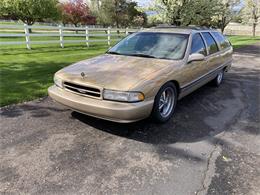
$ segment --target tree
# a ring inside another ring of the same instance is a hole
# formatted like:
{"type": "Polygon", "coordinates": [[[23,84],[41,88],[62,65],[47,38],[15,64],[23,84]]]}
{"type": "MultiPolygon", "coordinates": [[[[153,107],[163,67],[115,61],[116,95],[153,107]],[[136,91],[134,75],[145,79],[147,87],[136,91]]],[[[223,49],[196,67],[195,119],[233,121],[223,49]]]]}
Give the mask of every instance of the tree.
{"type": "Polygon", "coordinates": [[[121,25],[125,27],[130,25],[133,26],[145,26],[147,22],[147,18],[146,14],[142,9],[137,7],[137,3],[136,2],[128,1],[130,2],[126,2],[126,6],[125,11],[126,19],[123,21],[121,21],[121,25]]]}
{"type": "Polygon", "coordinates": [[[181,13],[182,23],[182,25],[186,26],[189,25],[196,25],[201,26],[212,27],[213,25],[212,18],[217,15],[218,11],[218,1],[216,0],[192,0],[185,4],[185,5],[181,13]]]}
{"type": "Polygon", "coordinates": [[[153,27],[163,23],[163,20],[159,14],[153,13],[147,16],[147,24],[148,22],[147,26],[149,27],[153,27]]]}
{"type": "Polygon", "coordinates": [[[103,25],[106,26],[116,26],[117,28],[121,27],[125,27],[131,25],[139,25],[141,20],[143,21],[142,25],[144,25],[147,21],[145,13],[137,9],[137,3],[132,1],[122,0],[103,0],[99,9],[96,13],[97,14],[98,22],[103,25]]]}
{"type": "Polygon", "coordinates": [[[70,1],[63,3],[61,3],[59,7],[61,12],[61,18],[64,25],[68,23],[70,23],[77,27],[80,25],[78,24],[86,24],[84,25],[94,24],[96,23],[96,19],[91,13],[89,8],[87,4],[82,1],[84,0],[70,0],[70,1]]]}
{"type": "Polygon", "coordinates": [[[161,18],[164,18],[165,22],[166,22],[172,25],[181,26],[191,25],[192,24],[197,25],[210,26],[211,24],[211,18],[216,15],[216,9],[217,1],[215,0],[157,0],[155,6],[155,10],[162,15],[161,18]]]}
{"type": "Polygon", "coordinates": [[[100,8],[102,1],[100,0],[90,0],[90,9],[94,11],[99,11],[100,9],[100,8]]]}
{"type": "Polygon", "coordinates": [[[144,12],[142,13],[141,13],[134,17],[132,21],[132,25],[135,26],[139,27],[142,26],[146,26],[147,24],[147,16],[144,12]]]}
{"type": "Polygon", "coordinates": [[[2,0],[2,3],[0,7],[0,15],[5,17],[14,18],[20,20],[24,23],[29,25],[33,25],[36,21],[53,20],[57,20],[59,15],[58,12],[57,8],[58,0],[2,0]]]}
{"type": "Polygon", "coordinates": [[[256,27],[259,22],[260,12],[260,1],[258,0],[246,0],[245,2],[245,6],[242,11],[242,19],[244,23],[251,23],[252,25],[252,31],[254,38],[256,35],[256,27]]]}
{"type": "Polygon", "coordinates": [[[0,4],[0,18],[7,19],[9,19],[18,20],[14,14],[14,7],[13,7],[11,2],[9,1],[11,0],[2,0],[2,2],[0,4]]]}
{"type": "Polygon", "coordinates": [[[242,23],[243,22],[242,15],[242,11],[240,10],[241,11],[237,12],[238,13],[234,15],[231,21],[232,22],[238,23],[242,23]]]}
{"type": "Polygon", "coordinates": [[[188,0],[160,0],[158,1],[159,5],[158,8],[160,9],[159,12],[162,11],[164,11],[163,12],[168,23],[169,23],[172,25],[180,26],[182,23],[182,12],[184,11],[185,7],[189,7],[190,1],[188,0]]]}
{"type": "Polygon", "coordinates": [[[238,11],[235,10],[235,6],[237,6],[240,2],[240,0],[220,0],[218,7],[218,14],[214,17],[213,18],[213,22],[215,22],[215,27],[220,28],[223,34],[225,28],[230,22],[232,20],[238,15],[238,11]]]}

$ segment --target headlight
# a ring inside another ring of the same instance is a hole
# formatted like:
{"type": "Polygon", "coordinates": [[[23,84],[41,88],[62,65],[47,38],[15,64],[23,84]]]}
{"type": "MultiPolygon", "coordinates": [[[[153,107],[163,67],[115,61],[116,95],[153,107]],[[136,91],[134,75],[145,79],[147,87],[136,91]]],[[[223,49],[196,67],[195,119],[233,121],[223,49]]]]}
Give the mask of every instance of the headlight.
{"type": "Polygon", "coordinates": [[[62,80],[56,76],[54,76],[54,82],[57,87],[63,88],[62,80]]]}
{"type": "Polygon", "coordinates": [[[137,102],[142,101],[144,100],[144,96],[143,93],[139,92],[127,92],[119,91],[109,90],[105,89],[103,92],[103,98],[107,100],[119,101],[124,102],[137,102]]]}

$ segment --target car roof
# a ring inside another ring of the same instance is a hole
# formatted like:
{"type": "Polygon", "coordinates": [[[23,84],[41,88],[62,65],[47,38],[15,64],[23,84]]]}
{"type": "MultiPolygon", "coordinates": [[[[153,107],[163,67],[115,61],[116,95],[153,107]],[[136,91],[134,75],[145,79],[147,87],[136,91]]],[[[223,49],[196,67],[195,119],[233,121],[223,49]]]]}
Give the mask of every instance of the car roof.
{"type": "Polygon", "coordinates": [[[167,27],[154,27],[156,28],[143,29],[140,31],[138,32],[152,32],[169,33],[175,33],[186,34],[190,34],[194,32],[219,32],[215,29],[211,29],[201,28],[201,29],[197,27],[167,27]]]}

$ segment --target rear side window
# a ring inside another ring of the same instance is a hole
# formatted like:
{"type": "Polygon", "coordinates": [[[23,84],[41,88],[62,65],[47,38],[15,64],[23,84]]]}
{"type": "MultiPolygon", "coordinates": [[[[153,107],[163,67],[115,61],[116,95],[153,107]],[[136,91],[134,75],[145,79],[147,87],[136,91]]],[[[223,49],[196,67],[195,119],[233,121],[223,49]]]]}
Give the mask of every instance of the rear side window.
{"type": "Polygon", "coordinates": [[[213,32],[214,37],[216,38],[217,42],[219,42],[221,49],[224,49],[230,47],[230,43],[221,33],[217,32],[213,32]]]}
{"type": "Polygon", "coordinates": [[[191,52],[190,52],[191,54],[195,53],[199,53],[204,55],[206,56],[207,54],[205,45],[201,36],[199,33],[195,33],[197,34],[193,35],[192,39],[191,52]]]}
{"type": "Polygon", "coordinates": [[[206,41],[209,52],[209,55],[217,52],[218,51],[218,47],[215,40],[214,39],[210,34],[211,33],[206,32],[202,32],[202,34],[206,41]]]}

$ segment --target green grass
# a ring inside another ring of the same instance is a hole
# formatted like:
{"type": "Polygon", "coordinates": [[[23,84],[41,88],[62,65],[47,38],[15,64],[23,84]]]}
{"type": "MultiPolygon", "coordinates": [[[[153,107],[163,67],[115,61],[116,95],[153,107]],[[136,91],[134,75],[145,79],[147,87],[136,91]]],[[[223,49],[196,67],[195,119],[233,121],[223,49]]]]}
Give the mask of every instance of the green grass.
{"type": "Polygon", "coordinates": [[[260,36],[255,37],[249,36],[229,36],[229,39],[232,44],[234,49],[237,49],[244,46],[252,44],[259,42],[260,42],[260,36]]]}
{"type": "MultiPolygon", "coordinates": [[[[53,74],[60,69],[75,62],[102,54],[108,49],[106,42],[97,44],[91,43],[91,47],[87,48],[84,43],[74,44],[65,44],[65,49],[59,48],[59,44],[33,45],[31,50],[27,50],[24,45],[0,46],[0,106],[3,106],[30,100],[47,95],[47,89],[53,82],[53,74]]],[[[246,36],[230,36],[230,40],[234,47],[237,48],[260,41],[260,37],[254,38],[246,36]]],[[[58,40],[58,37],[34,37],[33,40],[58,40]]],[[[1,38],[0,41],[20,41],[25,40],[22,38],[1,38]]],[[[69,37],[66,39],[84,39],[84,37],[69,37]]],[[[103,39],[106,37],[97,37],[94,39],[103,39]]]]}
{"type": "Polygon", "coordinates": [[[47,95],[47,89],[53,82],[53,74],[60,69],[77,61],[93,57],[103,53],[107,50],[107,46],[98,45],[87,48],[83,43],[83,46],[75,45],[62,49],[55,45],[41,45],[36,46],[30,51],[23,48],[12,48],[0,49],[0,106],[26,101],[47,95]]]}

